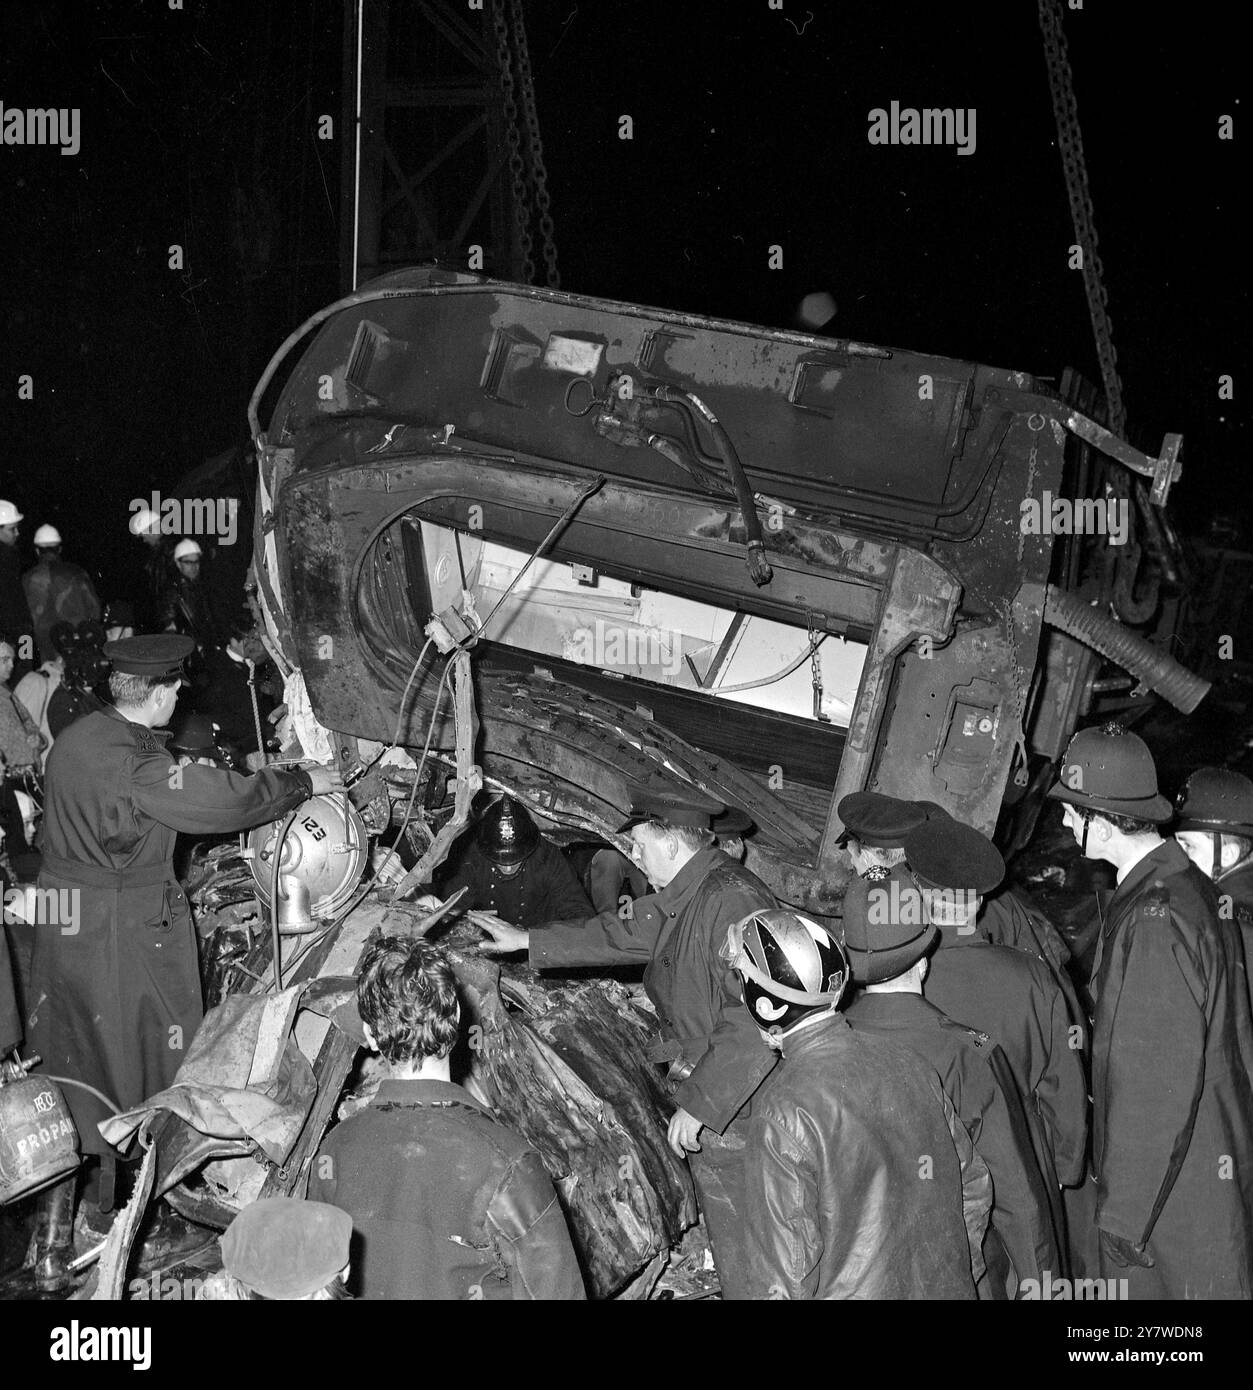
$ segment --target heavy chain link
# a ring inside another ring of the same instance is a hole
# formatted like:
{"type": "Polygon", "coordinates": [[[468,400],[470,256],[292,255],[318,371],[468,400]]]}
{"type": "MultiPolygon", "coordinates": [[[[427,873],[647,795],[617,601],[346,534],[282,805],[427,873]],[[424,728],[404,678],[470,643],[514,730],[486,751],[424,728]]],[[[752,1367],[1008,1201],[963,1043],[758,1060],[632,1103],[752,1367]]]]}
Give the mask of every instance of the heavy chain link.
{"type": "Polygon", "coordinates": [[[831,722],[831,717],[822,711],[822,702],[824,694],[822,666],[819,650],[824,634],[819,632],[813,617],[809,616],[807,620],[810,647],[811,679],[813,702],[813,719],[823,722],[831,722]]]}
{"type": "Polygon", "coordinates": [[[553,219],[551,215],[551,201],[546,185],[546,171],[522,4],[520,0],[512,0],[513,37],[518,69],[518,81],[528,138],[528,151],[532,186],[538,211],[547,285],[554,290],[560,288],[560,277],[557,266],[553,219]]]}
{"type": "Polygon", "coordinates": [[[1083,281],[1094,333],[1108,413],[1108,426],[1116,435],[1125,436],[1126,418],[1101,263],[1094,221],[1094,210],[1089,188],[1081,134],[1061,10],[1060,0],[1038,0],[1039,21],[1043,37],[1058,139],[1076,239],[1083,256],[1083,281]]]}
{"type": "Polygon", "coordinates": [[[512,183],[515,240],[520,259],[517,270],[523,283],[532,283],[534,276],[533,245],[529,227],[529,200],[521,145],[509,33],[505,10],[506,0],[493,0],[492,13],[505,116],[505,130],[512,183]]]}
{"type": "MultiPolygon", "coordinates": [[[[1038,472],[1038,433],[1044,426],[1044,417],[1034,413],[1028,420],[1028,426],[1032,431],[1032,439],[1028,462],[1028,472],[1025,496],[1028,501],[1034,500],[1034,489],[1038,472]]],[[[1020,520],[1017,550],[1017,558],[1020,564],[1024,556],[1026,531],[1020,520]]],[[[1041,530],[1043,530],[1043,517],[1041,517],[1041,530]]]]}

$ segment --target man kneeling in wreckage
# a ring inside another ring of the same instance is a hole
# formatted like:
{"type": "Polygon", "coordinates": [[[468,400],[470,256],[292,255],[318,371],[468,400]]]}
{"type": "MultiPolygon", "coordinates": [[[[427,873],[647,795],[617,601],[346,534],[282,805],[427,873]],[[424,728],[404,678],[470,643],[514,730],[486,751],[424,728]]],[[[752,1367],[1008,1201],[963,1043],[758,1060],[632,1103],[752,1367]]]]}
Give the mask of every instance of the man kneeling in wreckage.
{"type": "Polygon", "coordinates": [[[544,970],[645,962],[644,986],[659,1015],[661,1036],[649,1054],[653,1062],[666,1062],[678,1107],[669,1124],[669,1144],[678,1155],[688,1154],[724,1299],[749,1297],[743,1254],[744,1133],[751,1100],[778,1058],[765,1044],[744,1003],[736,976],[718,954],[729,926],[754,910],[778,906],[767,886],[714,845],[714,827],[727,808],[695,790],[637,794],[624,831],[631,836],[634,859],[656,891],[584,921],[555,923],[531,932],[485,918],[479,922],[494,940],[483,949],[498,954],[527,950],[531,966],[544,970]]]}
{"type": "Polygon", "coordinates": [[[502,1125],[466,1090],[451,1082],[449,1058],[458,1038],[460,1014],[455,975],[442,949],[424,940],[385,936],[367,948],[358,981],[357,1001],[367,1045],[382,1056],[388,1071],[371,1103],[331,1131],[312,1167],[308,1196],[346,1211],[361,1242],[357,1288],[366,1300],[582,1300],[586,1294],[563,1211],[541,1157],[525,1140],[502,1125]]]}

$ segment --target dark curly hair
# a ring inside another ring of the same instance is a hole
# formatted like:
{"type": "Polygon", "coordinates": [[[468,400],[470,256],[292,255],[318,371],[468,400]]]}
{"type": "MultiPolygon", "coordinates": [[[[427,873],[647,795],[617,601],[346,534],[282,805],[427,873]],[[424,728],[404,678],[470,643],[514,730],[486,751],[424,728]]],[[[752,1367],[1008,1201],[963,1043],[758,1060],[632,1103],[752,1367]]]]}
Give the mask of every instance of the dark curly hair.
{"type": "Polygon", "coordinates": [[[403,1064],[429,1057],[442,1058],[450,1053],[458,1038],[459,1008],[455,975],[444,951],[421,938],[386,936],[369,945],[363,958],[357,993],[360,1018],[371,1027],[383,1058],[391,1064],[403,1064]]]}

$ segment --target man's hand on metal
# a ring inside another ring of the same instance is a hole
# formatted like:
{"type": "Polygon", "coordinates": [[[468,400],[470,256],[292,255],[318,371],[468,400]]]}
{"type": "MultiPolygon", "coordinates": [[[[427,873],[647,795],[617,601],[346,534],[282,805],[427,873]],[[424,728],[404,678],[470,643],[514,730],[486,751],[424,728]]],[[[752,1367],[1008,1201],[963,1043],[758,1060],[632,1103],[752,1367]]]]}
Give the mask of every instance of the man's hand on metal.
{"type": "Polygon", "coordinates": [[[529,950],[529,931],[518,928],[496,917],[492,914],[475,912],[472,919],[474,923],[487,933],[492,939],[482,944],[482,952],[489,954],[505,954],[529,950]]]}
{"type": "Polygon", "coordinates": [[[306,769],[310,779],[312,795],[323,795],[341,792],[345,790],[343,777],[338,767],[330,766],[314,766],[306,769]]]}
{"type": "Polygon", "coordinates": [[[679,1157],[683,1157],[686,1153],[700,1150],[699,1135],[704,1124],[684,1109],[679,1107],[670,1119],[668,1130],[668,1140],[671,1148],[679,1157]]]}

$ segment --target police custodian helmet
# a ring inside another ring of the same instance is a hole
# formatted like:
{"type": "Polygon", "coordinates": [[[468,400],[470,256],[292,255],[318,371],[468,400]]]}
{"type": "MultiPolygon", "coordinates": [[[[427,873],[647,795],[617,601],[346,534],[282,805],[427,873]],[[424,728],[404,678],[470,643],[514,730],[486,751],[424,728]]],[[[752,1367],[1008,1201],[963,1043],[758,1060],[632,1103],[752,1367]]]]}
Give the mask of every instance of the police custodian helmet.
{"type": "Polygon", "coordinates": [[[1108,723],[1098,728],[1085,729],[1074,735],[1063,757],[1059,780],[1048,792],[1048,796],[1090,811],[1111,813],[1154,823],[1163,823],[1172,819],[1173,811],[1169,801],[1159,793],[1155,765],[1150,751],[1142,739],[1116,723],[1108,723]]]}
{"type": "Polygon", "coordinates": [[[1205,831],[1253,838],[1253,780],[1233,770],[1215,767],[1204,767],[1193,772],[1178,795],[1176,829],[1182,831],[1205,831]]]}
{"type": "Polygon", "coordinates": [[[524,807],[514,798],[506,794],[493,802],[483,814],[478,837],[479,846],[484,856],[493,864],[501,868],[513,868],[524,862],[538,847],[540,840],[539,830],[524,807]]]}

